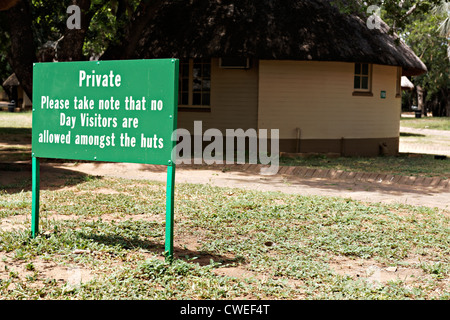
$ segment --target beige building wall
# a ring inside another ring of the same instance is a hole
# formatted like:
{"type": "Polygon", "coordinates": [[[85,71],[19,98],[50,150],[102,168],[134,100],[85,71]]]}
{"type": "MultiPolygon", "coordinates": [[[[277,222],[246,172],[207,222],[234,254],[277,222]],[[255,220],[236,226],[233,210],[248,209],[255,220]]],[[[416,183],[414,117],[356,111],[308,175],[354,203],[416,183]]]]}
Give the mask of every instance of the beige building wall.
{"type": "Polygon", "coordinates": [[[372,96],[353,96],[354,63],[332,62],[285,61],[263,60],[253,64],[250,69],[220,69],[218,59],[212,59],[211,71],[211,105],[208,111],[191,110],[178,110],[178,128],[185,128],[194,136],[194,121],[201,120],[203,125],[202,129],[203,133],[209,128],[217,128],[225,135],[225,129],[279,129],[280,151],[295,152],[336,152],[342,155],[378,155],[381,151],[381,144],[387,144],[388,154],[398,153],[399,123],[401,108],[401,99],[396,97],[397,83],[397,67],[372,65],[372,96]],[[381,91],[386,91],[386,99],[381,98],[381,91]],[[300,141],[297,140],[298,128],[300,129],[300,141]]]}
{"type": "Polygon", "coordinates": [[[178,128],[184,128],[194,135],[194,121],[199,120],[203,121],[203,132],[208,128],[218,128],[224,135],[226,129],[241,128],[245,130],[252,128],[257,128],[258,87],[258,65],[254,62],[250,69],[224,69],[219,67],[219,59],[212,59],[211,64],[211,102],[210,111],[206,112],[179,110],[178,115],[178,128]]]}
{"type": "Polygon", "coordinates": [[[280,129],[280,139],[297,139],[297,128],[301,129],[301,139],[358,139],[399,137],[399,121],[401,109],[401,99],[396,97],[397,67],[373,65],[372,78],[372,90],[373,96],[353,96],[353,81],[354,63],[328,62],[289,61],[272,61],[262,60],[259,64],[258,119],[258,128],[273,129],[280,129]],[[386,91],[386,98],[382,99],[380,95],[381,91],[386,91]]]}

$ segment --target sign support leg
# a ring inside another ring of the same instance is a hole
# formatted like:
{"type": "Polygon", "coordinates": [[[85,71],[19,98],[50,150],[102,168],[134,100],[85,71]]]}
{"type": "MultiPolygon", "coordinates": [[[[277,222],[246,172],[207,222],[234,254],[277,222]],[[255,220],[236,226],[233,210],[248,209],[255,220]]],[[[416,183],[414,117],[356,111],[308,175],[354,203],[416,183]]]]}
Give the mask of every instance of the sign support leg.
{"type": "Polygon", "coordinates": [[[175,164],[172,164],[167,167],[167,174],[166,197],[166,226],[165,247],[165,251],[166,259],[173,260],[173,241],[174,219],[174,197],[175,175],[175,164]]]}
{"type": "Polygon", "coordinates": [[[32,209],[31,228],[31,232],[32,238],[36,237],[39,231],[39,204],[40,182],[40,165],[39,158],[32,156],[32,209]]]}

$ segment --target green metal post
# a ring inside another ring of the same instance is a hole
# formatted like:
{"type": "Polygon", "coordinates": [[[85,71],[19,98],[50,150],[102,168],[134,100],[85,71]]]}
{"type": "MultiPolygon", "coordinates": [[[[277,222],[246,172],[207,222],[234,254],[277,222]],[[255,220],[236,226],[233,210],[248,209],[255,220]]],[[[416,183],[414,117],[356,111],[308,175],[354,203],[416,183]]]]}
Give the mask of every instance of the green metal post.
{"type": "Polygon", "coordinates": [[[39,204],[40,182],[40,169],[39,158],[32,156],[32,209],[31,228],[32,238],[36,237],[39,231],[39,204]]]}
{"type": "Polygon", "coordinates": [[[173,241],[174,219],[174,197],[175,175],[175,164],[173,163],[167,167],[167,174],[166,197],[166,228],[165,247],[165,251],[166,259],[173,260],[173,241]]]}

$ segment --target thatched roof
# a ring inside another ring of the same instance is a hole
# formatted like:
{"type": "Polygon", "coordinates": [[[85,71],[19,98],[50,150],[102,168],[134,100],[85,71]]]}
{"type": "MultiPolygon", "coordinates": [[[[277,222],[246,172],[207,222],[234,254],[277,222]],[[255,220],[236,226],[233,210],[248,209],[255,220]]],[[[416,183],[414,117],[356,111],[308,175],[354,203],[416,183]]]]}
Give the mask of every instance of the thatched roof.
{"type": "Polygon", "coordinates": [[[160,8],[155,22],[144,30],[143,37],[135,54],[141,58],[151,58],[174,57],[180,58],[211,57],[232,57],[240,56],[261,59],[302,60],[356,62],[362,62],[403,67],[404,75],[417,75],[426,71],[426,67],[414,53],[402,41],[396,43],[397,36],[388,34],[389,27],[381,21],[381,29],[369,29],[366,24],[367,18],[354,14],[343,13],[328,0],[242,0],[238,1],[224,0],[170,0],[160,8]]]}
{"type": "Polygon", "coordinates": [[[20,84],[20,83],[15,73],[13,73],[4,81],[2,85],[5,87],[19,86],[20,84]]]}
{"type": "Polygon", "coordinates": [[[401,88],[404,90],[412,90],[414,89],[414,85],[406,76],[402,76],[401,79],[401,88]]]}

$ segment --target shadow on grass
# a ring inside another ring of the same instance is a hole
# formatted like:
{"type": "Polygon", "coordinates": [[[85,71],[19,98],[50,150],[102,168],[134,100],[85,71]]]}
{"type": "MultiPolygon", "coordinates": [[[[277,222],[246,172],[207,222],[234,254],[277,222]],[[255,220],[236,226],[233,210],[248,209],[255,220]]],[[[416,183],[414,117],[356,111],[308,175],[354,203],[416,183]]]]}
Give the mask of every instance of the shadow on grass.
{"type": "Polygon", "coordinates": [[[10,134],[14,134],[31,135],[32,131],[32,129],[30,128],[25,128],[7,127],[0,127],[0,134],[2,134],[0,137],[0,141],[3,142],[7,141],[7,139],[5,139],[5,135],[10,134]]]}
{"type": "Polygon", "coordinates": [[[413,133],[400,132],[400,137],[424,137],[427,136],[423,134],[413,133]]]}
{"type": "MultiPolygon", "coordinates": [[[[81,234],[81,237],[86,239],[95,241],[102,244],[109,245],[118,245],[124,249],[133,249],[137,248],[144,249],[158,255],[164,253],[165,249],[164,244],[147,240],[133,238],[129,238],[117,235],[101,235],[89,234],[91,235],[81,234]]],[[[211,264],[211,262],[215,263],[219,263],[222,265],[226,265],[234,263],[242,264],[245,262],[243,257],[233,258],[213,254],[203,251],[190,250],[185,248],[174,246],[174,258],[183,260],[187,262],[199,264],[201,266],[205,266],[211,264]]]]}
{"type": "MultiPolygon", "coordinates": [[[[0,162],[0,191],[8,193],[14,193],[28,191],[32,191],[32,167],[30,163],[20,163],[0,162]]],[[[73,186],[86,181],[99,178],[101,177],[93,176],[76,171],[58,168],[54,168],[51,163],[40,163],[40,190],[54,190],[69,186],[73,186]]]]}
{"type": "Polygon", "coordinates": [[[5,144],[20,144],[29,145],[31,144],[32,132],[31,128],[8,128],[4,127],[0,128],[0,143],[5,144]]]}
{"type": "MultiPolygon", "coordinates": [[[[373,181],[333,180],[322,178],[312,178],[292,176],[286,176],[279,175],[269,178],[262,176],[256,182],[260,190],[264,190],[264,185],[269,186],[272,191],[291,192],[287,189],[294,189],[301,190],[305,187],[327,190],[339,191],[343,193],[335,196],[350,196],[352,192],[376,192],[388,195],[397,196],[409,193],[412,194],[429,195],[441,193],[443,189],[435,188],[416,188],[410,185],[407,185],[395,183],[389,184],[380,183],[375,180],[373,181]]],[[[249,177],[254,176],[250,173],[236,171],[233,176],[228,177],[229,181],[236,182],[235,186],[245,186],[249,189],[249,177]]]]}

